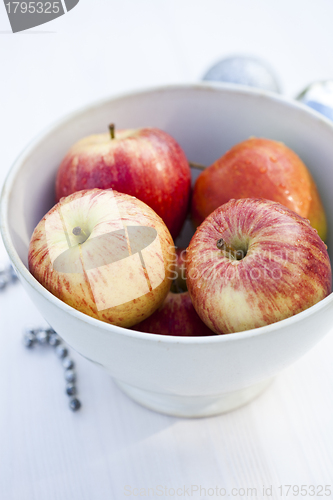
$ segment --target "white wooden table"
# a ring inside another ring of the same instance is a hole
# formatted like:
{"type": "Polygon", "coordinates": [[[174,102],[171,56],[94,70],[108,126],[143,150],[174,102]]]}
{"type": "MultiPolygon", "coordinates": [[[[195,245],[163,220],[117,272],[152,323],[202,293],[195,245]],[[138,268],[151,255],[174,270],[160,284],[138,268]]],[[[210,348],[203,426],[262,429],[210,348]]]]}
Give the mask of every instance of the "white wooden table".
{"type": "MultiPolygon", "coordinates": [[[[51,350],[39,348],[29,352],[21,344],[21,329],[27,324],[39,325],[44,321],[18,283],[0,294],[0,500],[108,500],[137,497],[160,498],[268,498],[302,498],[300,485],[307,485],[305,498],[333,497],[333,333],[303,359],[280,375],[266,392],[251,404],[232,413],[208,419],[184,420],[156,414],[137,405],[120,392],[106,374],[74,353],[82,409],[75,414],[68,410],[61,365],[51,350]],[[289,490],[282,485],[297,485],[300,490],[289,490]],[[331,484],[332,495],[325,495],[325,488],[331,484]],[[310,485],[316,486],[316,495],[312,497],[310,485]]],[[[12,36],[4,8],[0,4],[0,59],[1,63],[0,94],[0,185],[17,154],[45,126],[87,102],[117,93],[154,85],[198,80],[210,65],[220,58],[232,54],[251,54],[268,60],[280,76],[286,95],[293,96],[311,81],[333,77],[333,3],[329,0],[282,0],[271,2],[264,0],[121,0],[82,0],[70,13],[50,23],[12,36]]],[[[6,253],[0,244],[0,261],[6,261],[6,253]]]]}

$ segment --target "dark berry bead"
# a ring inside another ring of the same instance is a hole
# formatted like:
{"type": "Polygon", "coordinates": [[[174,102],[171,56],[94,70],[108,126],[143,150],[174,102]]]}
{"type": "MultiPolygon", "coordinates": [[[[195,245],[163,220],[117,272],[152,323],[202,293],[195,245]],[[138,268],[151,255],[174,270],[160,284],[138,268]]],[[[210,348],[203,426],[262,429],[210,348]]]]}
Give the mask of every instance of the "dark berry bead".
{"type": "Polygon", "coordinates": [[[69,369],[65,371],[65,378],[67,382],[71,382],[71,383],[75,382],[76,378],[76,375],[74,371],[70,369],[69,369]]]}
{"type": "Polygon", "coordinates": [[[81,405],[80,401],[76,398],[71,398],[69,405],[72,411],[78,411],[81,406],[81,405]]]}
{"type": "Polygon", "coordinates": [[[62,364],[63,366],[66,370],[71,369],[75,368],[74,367],[74,363],[73,360],[68,357],[65,357],[63,360],[62,364]]]}
{"type": "Polygon", "coordinates": [[[17,273],[16,272],[13,266],[11,264],[9,267],[9,274],[10,278],[13,283],[17,281],[18,279],[17,273]]]}
{"type": "Polygon", "coordinates": [[[76,387],[73,383],[67,383],[66,387],[66,391],[67,395],[72,396],[74,396],[76,393],[77,392],[76,387]]]}
{"type": "Polygon", "coordinates": [[[35,336],[38,343],[38,344],[43,345],[47,344],[48,340],[48,335],[45,329],[40,329],[36,331],[35,336]]]}
{"type": "Polygon", "coordinates": [[[34,334],[32,333],[30,333],[26,332],[23,338],[23,342],[26,347],[31,348],[35,344],[36,340],[36,338],[34,334]]]}
{"type": "Polygon", "coordinates": [[[61,342],[59,336],[55,333],[51,333],[48,340],[49,344],[50,345],[54,347],[58,346],[60,343],[61,342]]]}
{"type": "Polygon", "coordinates": [[[62,359],[66,357],[68,353],[68,350],[61,344],[56,347],[56,353],[60,359],[62,359]]]}
{"type": "Polygon", "coordinates": [[[38,330],[39,329],[34,328],[29,326],[24,329],[24,334],[28,334],[35,335],[38,330]]]}
{"type": "Polygon", "coordinates": [[[0,275],[0,290],[4,289],[6,287],[7,283],[7,281],[4,276],[0,275]]]}

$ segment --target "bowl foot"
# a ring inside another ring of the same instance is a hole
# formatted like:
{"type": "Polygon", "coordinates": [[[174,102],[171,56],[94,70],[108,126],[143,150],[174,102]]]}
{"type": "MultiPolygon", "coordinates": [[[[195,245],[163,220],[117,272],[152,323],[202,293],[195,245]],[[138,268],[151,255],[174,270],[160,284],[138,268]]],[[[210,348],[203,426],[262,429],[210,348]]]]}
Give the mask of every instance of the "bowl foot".
{"type": "Polygon", "coordinates": [[[164,393],[158,393],[137,388],[128,384],[115,380],[115,382],[124,393],[136,402],[152,410],[165,414],[178,417],[194,418],[212,416],[231,411],[246,404],[259,395],[270,385],[272,378],[263,381],[255,385],[239,390],[214,396],[183,396],[164,393]]]}

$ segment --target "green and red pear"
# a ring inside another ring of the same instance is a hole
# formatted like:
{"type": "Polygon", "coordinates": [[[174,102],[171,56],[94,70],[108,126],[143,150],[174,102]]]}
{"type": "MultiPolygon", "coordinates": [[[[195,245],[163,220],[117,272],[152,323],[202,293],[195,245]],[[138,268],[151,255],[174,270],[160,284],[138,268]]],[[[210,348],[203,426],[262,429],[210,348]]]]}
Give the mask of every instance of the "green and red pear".
{"type": "Polygon", "coordinates": [[[196,226],[200,225],[206,217],[212,213],[215,209],[232,199],[251,198],[262,198],[278,202],[309,220],[311,225],[317,230],[320,237],[325,241],[327,232],[326,219],[324,209],[315,182],[306,166],[296,153],[282,143],[272,140],[261,138],[251,138],[234,146],[213,164],[202,172],[197,179],[194,187],[191,211],[193,220],[196,226]]]}

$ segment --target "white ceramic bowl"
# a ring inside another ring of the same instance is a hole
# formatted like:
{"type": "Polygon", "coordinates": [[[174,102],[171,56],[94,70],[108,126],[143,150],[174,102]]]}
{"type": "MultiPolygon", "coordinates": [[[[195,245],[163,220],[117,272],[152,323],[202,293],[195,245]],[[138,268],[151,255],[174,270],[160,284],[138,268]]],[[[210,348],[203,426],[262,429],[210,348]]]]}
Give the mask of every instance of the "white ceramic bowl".
{"type": "Polygon", "coordinates": [[[57,167],[70,146],[84,135],[105,131],[112,120],[120,128],[156,126],[170,133],[182,145],[190,161],[209,165],[234,144],[254,135],[282,141],[298,153],[310,169],[319,188],[328,216],[329,234],[328,247],[333,249],[333,198],[331,193],[333,184],[333,125],[320,115],[300,104],[266,92],[227,85],[195,84],[154,89],[110,99],[85,108],[61,121],[38,137],[21,155],[11,169],[3,190],[1,202],[1,228],[5,244],[11,260],[26,290],[45,318],[67,343],[88,359],[106,369],[123,391],[138,402],[152,409],[172,415],[192,417],[213,415],[235,408],[249,401],[263,390],[277,373],[298,359],[328,333],[333,324],[333,295],[298,315],[266,327],[231,335],[196,338],[182,338],[141,333],[113,326],[87,316],[66,305],[41,286],[27,270],[28,243],[34,228],[54,202],[54,184],[57,167]]]}

